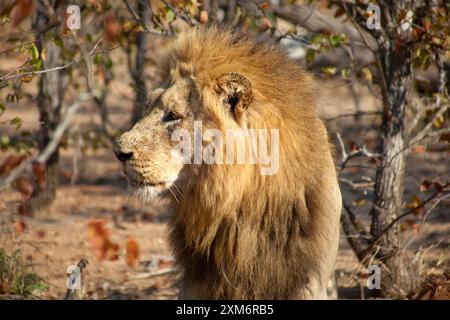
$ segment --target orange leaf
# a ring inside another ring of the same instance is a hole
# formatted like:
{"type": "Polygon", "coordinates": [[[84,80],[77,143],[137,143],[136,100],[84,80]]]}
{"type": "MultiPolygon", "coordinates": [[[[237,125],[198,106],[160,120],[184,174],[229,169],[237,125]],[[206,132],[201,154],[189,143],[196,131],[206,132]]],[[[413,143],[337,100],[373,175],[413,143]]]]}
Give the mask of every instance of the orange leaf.
{"type": "Polygon", "coordinates": [[[420,154],[425,153],[426,149],[424,146],[416,146],[415,148],[414,146],[413,152],[418,153],[420,154]]]}
{"type": "Polygon", "coordinates": [[[18,233],[22,233],[24,232],[26,228],[26,224],[21,220],[16,220],[16,232],[18,233]]]}
{"type": "Polygon", "coordinates": [[[405,207],[410,209],[414,209],[414,212],[412,212],[416,215],[421,215],[424,213],[424,209],[422,205],[422,201],[420,199],[417,195],[413,194],[411,198],[411,202],[408,203],[405,207]]]}
{"type": "Polygon", "coordinates": [[[139,247],[137,242],[133,239],[128,239],[126,243],[126,261],[128,265],[128,266],[133,267],[136,263],[138,261],[139,255],[139,247]]]}
{"type": "Polygon", "coordinates": [[[406,209],[407,208],[413,209],[416,208],[421,205],[422,202],[421,201],[419,197],[415,194],[413,194],[411,198],[411,201],[406,205],[406,209]]]}
{"type": "Polygon", "coordinates": [[[417,223],[413,223],[411,227],[414,233],[417,235],[420,233],[420,225],[417,223]]]}
{"type": "Polygon", "coordinates": [[[169,268],[173,266],[173,261],[169,260],[160,259],[158,262],[158,268],[160,269],[164,269],[169,268]]]}
{"type": "Polygon", "coordinates": [[[424,180],[421,184],[419,188],[420,190],[420,192],[426,192],[429,188],[431,186],[431,182],[427,180],[424,180]]]}
{"type": "Polygon", "coordinates": [[[268,9],[270,7],[270,3],[267,1],[265,1],[259,5],[261,9],[268,9]]]}
{"type": "Polygon", "coordinates": [[[44,165],[40,163],[36,162],[34,163],[33,164],[33,173],[37,183],[40,187],[42,187],[45,181],[45,171],[46,169],[44,165]]]}
{"type": "Polygon", "coordinates": [[[439,139],[439,142],[445,142],[450,143],[450,133],[445,133],[441,135],[439,139]]]}
{"type": "Polygon", "coordinates": [[[109,237],[109,232],[104,226],[106,220],[97,219],[99,220],[94,220],[88,223],[88,239],[92,247],[96,252],[98,261],[101,261],[105,259],[110,260],[117,260],[119,250],[119,246],[111,241],[109,237]]]}
{"type": "Polygon", "coordinates": [[[106,38],[109,42],[113,43],[118,41],[121,30],[121,26],[119,22],[117,20],[114,15],[109,15],[105,20],[105,34],[106,38]]]}
{"type": "Polygon", "coordinates": [[[30,16],[34,8],[34,5],[33,0],[17,0],[15,4],[10,13],[10,17],[11,25],[12,27],[16,27],[25,19],[29,16],[30,16]]]}
{"type": "Polygon", "coordinates": [[[350,148],[351,151],[353,152],[359,150],[359,148],[355,142],[349,142],[350,148]]]}
{"type": "Polygon", "coordinates": [[[17,208],[17,214],[21,216],[29,216],[29,214],[24,204],[20,204],[17,208]]]}
{"type": "Polygon", "coordinates": [[[25,158],[25,157],[26,156],[22,155],[11,154],[4,160],[0,167],[0,176],[8,173],[21,163],[25,158]]]}
{"type": "Polygon", "coordinates": [[[374,157],[370,157],[369,160],[369,161],[377,166],[380,166],[381,162],[378,158],[374,157]]]}
{"type": "Polygon", "coordinates": [[[336,18],[337,18],[345,14],[345,10],[342,8],[338,8],[335,13],[334,16],[336,18]]]}
{"type": "Polygon", "coordinates": [[[353,201],[353,205],[354,205],[361,208],[366,204],[366,200],[363,198],[353,201]]]}
{"type": "Polygon", "coordinates": [[[119,245],[115,243],[111,242],[109,242],[107,247],[106,254],[106,259],[110,261],[116,260],[118,259],[119,249],[119,245]]]}
{"type": "Polygon", "coordinates": [[[25,177],[23,176],[19,176],[15,181],[15,186],[18,191],[21,192],[24,197],[24,198],[28,199],[31,195],[33,191],[33,186],[29,180],[25,177]]]}

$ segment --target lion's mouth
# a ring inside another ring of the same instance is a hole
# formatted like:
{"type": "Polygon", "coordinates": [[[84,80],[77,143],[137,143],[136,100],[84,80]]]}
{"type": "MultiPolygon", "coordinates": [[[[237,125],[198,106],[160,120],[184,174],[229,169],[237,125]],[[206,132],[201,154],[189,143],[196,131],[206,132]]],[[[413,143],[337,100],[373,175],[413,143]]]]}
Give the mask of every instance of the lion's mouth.
{"type": "Polygon", "coordinates": [[[170,182],[166,181],[154,181],[144,177],[138,172],[137,172],[133,169],[132,169],[125,166],[123,168],[123,172],[128,179],[129,185],[133,187],[139,188],[140,187],[165,187],[170,182]]]}
{"type": "Polygon", "coordinates": [[[159,182],[139,181],[129,177],[129,182],[131,186],[136,187],[143,187],[147,186],[152,187],[163,187],[167,185],[167,184],[168,183],[163,181],[159,182]]]}
{"type": "Polygon", "coordinates": [[[170,180],[154,180],[144,176],[130,167],[124,166],[123,171],[128,181],[129,190],[131,194],[135,196],[139,199],[145,202],[151,200],[156,197],[163,195],[166,191],[170,189],[176,179],[170,180]]]}

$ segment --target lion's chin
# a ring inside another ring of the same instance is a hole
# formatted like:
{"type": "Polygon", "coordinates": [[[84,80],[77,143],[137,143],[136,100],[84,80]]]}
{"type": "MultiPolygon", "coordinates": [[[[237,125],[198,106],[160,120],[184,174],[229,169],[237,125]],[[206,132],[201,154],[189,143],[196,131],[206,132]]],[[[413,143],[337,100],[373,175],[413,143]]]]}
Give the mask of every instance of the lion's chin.
{"type": "Polygon", "coordinates": [[[160,197],[164,198],[173,184],[175,179],[170,181],[154,183],[138,182],[128,177],[128,182],[129,190],[134,197],[139,200],[143,202],[148,202],[156,198],[160,197]]]}
{"type": "Polygon", "coordinates": [[[143,202],[148,202],[156,198],[162,194],[167,189],[165,186],[161,186],[143,185],[137,186],[130,184],[129,186],[130,190],[134,197],[143,202]]]}

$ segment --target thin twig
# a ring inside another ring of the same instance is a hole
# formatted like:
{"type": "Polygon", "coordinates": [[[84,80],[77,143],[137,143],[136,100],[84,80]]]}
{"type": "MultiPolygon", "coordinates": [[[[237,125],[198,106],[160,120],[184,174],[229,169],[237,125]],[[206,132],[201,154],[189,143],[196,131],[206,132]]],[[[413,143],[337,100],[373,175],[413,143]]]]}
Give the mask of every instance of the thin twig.
{"type": "MultiPolygon", "coordinates": [[[[18,78],[32,76],[45,73],[61,70],[66,69],[75,64],[79,63],[80,61],[84,60],[85,56],[80,56],[78,59],[75,59],[69,62],[64,65],[51,68],[42,70],[32,71],[20,73],[12,75],[8,75],[2,76],[0,78],[0,83],[3,82],[13,79],[18,78]]],[[[103,54],[109,52],[118,48],[122,46],[120,45],[119,45],[115,47],[100,51],[97,52],[95,51],[102,40],[101,38],[94,46],[93,48],[86,56],[89,56],[99,54],[103,54]]]]}

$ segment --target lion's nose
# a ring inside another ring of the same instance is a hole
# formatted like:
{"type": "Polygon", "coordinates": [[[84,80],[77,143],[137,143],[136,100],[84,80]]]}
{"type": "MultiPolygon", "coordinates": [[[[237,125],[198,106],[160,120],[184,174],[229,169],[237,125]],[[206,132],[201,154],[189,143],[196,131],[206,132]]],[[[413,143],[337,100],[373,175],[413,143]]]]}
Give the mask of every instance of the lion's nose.
{"type": "Polygon", "coordinates": [[[115,150],[114,151],[114,152],[118,160],[122,162],[125,162],[130,159],[133,155],[133,153],[132,152],[128,152],[128,153],[115,150]]]}

